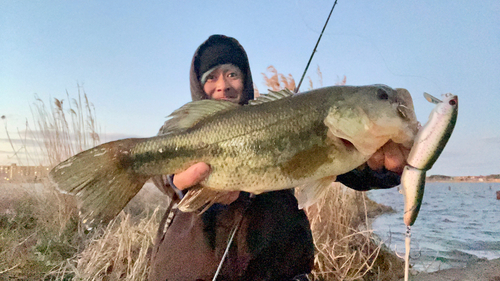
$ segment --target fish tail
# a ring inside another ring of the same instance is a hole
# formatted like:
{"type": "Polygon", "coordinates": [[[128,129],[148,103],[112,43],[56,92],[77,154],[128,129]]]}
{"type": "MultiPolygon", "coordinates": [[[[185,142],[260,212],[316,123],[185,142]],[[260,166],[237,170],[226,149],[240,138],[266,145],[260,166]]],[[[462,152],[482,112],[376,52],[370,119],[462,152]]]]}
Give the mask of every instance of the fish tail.
{"type": "Polygon", "coordinates": [[[143,139],[126,139],[100,145],[91,149],[82,152],[62,162],[52,169],[49,175],[52,182],[56,184],[56,188],[63,193],[71,194],[77,197],[82,221],[85,225],[90,226],[102,222],[106,222],[114,218],[138,192],[149,178],[150,176],[141,175],[134,172],[132,168],[133,163],[130,150],[143,139]]]}

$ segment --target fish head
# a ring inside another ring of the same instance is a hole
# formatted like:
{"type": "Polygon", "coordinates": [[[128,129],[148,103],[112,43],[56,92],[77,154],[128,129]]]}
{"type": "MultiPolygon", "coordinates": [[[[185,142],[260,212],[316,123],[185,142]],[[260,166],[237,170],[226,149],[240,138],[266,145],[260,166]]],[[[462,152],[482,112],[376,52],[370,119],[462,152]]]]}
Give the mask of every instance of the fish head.
{"type": "Polygon", "coordinates": [[[350,143],[360,152],[365,155],[369,156],[373,154],[381,147],[390,140],[394,142],[402,144],[406,147],[410,148],[417,132],[418,122],[414,111],[412,97],[406,89],[393,89],[385,85],[370,85],[372,86],[352,87],[344,87],[341,98],[337,100],[330,109],[328,115],[325,119],[325,123],[328,127],[331,134],[332,135],[350,143]]]}

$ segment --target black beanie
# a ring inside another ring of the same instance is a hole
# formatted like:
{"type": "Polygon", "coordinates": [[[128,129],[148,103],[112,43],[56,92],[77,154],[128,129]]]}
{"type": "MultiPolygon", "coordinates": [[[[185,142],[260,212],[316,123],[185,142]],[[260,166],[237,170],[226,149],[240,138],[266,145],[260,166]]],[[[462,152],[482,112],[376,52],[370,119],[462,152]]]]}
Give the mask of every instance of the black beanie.
{"type": "Polygon", "coordinates": [[[232,42],[227,40],[226,36],[220,35],[212,35],[207,41],[207,43],[204,48],[200,52],[197,68],[197,77],[200,81],[202,75],[207,71],[219,65],[226,64],[230,63],[236,66],[242,70],[246,69],[246,56],[240,47],[234,44],[228,44],[228,42],[232,42]]]}

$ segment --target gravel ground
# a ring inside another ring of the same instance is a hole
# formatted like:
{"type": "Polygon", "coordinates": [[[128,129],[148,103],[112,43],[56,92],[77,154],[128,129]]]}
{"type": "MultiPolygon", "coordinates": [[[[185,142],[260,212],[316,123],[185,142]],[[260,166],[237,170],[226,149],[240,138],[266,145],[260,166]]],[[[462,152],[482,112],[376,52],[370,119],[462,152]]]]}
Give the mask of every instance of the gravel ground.
{"type": "Polygon", "coordinates": [[[464,268],[454,268],[443,270],[438,271],[430,273],[419,273],[411,277],[410,280],[417,281],[460,281],[464,280],[479,281],[500,281],[500,259],[496,259],[492,260],[483,260],[473,264],[469,265],[464,268]]]}

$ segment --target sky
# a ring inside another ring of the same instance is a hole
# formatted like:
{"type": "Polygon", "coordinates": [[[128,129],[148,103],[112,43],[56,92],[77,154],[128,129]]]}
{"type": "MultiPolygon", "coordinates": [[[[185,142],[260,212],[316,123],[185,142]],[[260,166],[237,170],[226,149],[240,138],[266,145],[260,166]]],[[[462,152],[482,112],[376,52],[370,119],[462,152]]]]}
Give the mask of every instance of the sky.
{"type": "MultiPolygon", "coordinates": [[[[7,136],[7,131],[15,146],[32,117],[31,109],[35,101],[35,94],[48,105],[54,98],[65,99],[78,97],[79,86],[93,104],[102,139],[106,141],[130,137],[149,137],[155,135],[169,113],[190,101],[188,73],[192,57],[197,47],[212,34],[222,34],[235,37],[247,51],[256,87],[263,93],[267,91],[262,75],[271,64],[284,75],[291,74],[298,82],[334,1],[279,0],[272,1],[26,1],[3,0],[0,6],[0,113],[3,125],[0,129],[0,166],[17,162],[7,136]]],[[[423,91],[438,97],[449,92],[459,96],[459,113],[455,130],[441,156],[428,173],[456,176],[500,174],[500,16],[500,1],[485,1],[347,1],[339,0],[319,45],[307,74],[317,88],[321,85],[316,70],[320,66],[323,86],[333,85],[346,76],[347,85],[385,84],[394,88],[407,88],[412,95],[418,120],[424,124],[434,106],[423,99],[423,91]]],[[[309,83],[304,83],[300,91],[306,91],[309,83]]]]}

